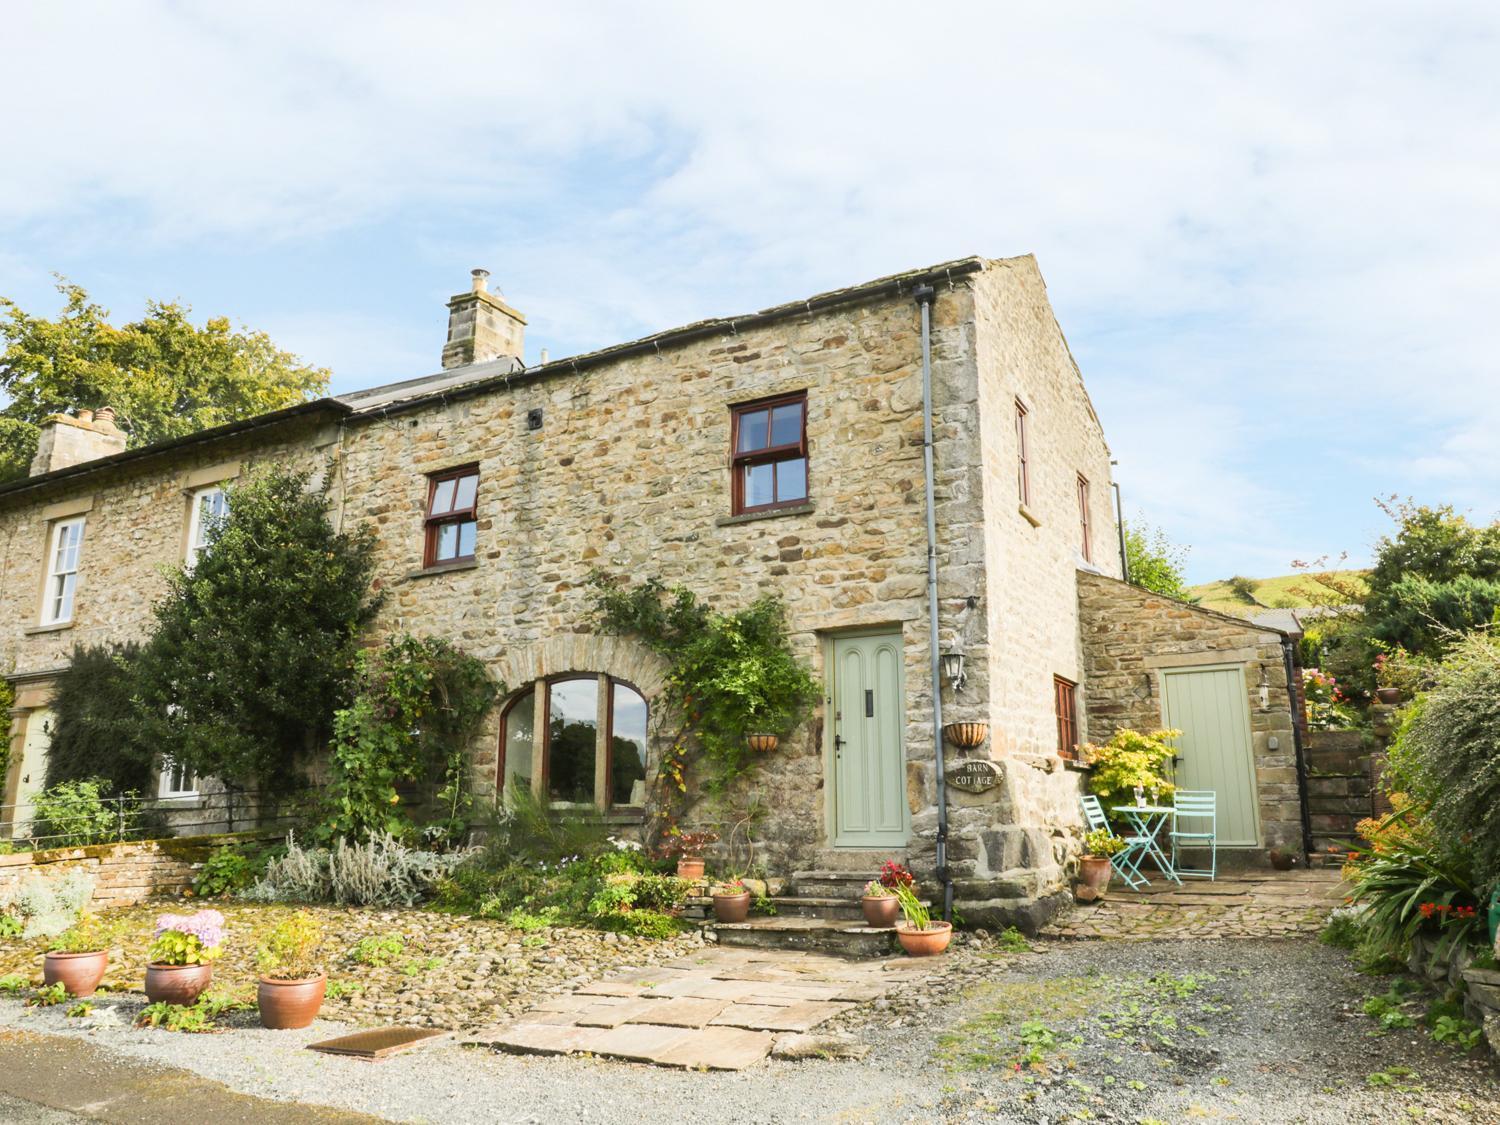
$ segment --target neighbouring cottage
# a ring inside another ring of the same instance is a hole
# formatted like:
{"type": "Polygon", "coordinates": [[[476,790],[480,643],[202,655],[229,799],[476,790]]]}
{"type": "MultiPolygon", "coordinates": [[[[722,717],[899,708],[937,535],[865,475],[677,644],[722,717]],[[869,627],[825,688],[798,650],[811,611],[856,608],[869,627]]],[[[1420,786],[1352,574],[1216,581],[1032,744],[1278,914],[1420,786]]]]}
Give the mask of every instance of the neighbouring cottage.
{"type": "MultiPolygon", "coordinates": [[[[1290,711],[1277,634],[1141,593],[1122,579],[1108,446],[1032,258],[957,260],[742,316],[701,322],[588,354],[527,366],[523,319],[475,273],[472,289],[451,299],[442,373],[319,401],[131,451],[106,410],[52,418],[44,429],[31,477],[0,488],[0,666],[17,689],[4,821],[17,831],[45,768],[49,683],[75,645],[142,637],[164,566],[191,560],[233,483],[260,462],[311,467],[330,485],[341,520],[377,528],[384,605],[376,630],[445,636],[485,662],[510,691],[473,754],[480,785],[527,786],[558,805],[593,807],[625,828],[642,818],[646,779],[665,737],[654,711],[664,669],[641,644],[588,631],[584,584],[592,568],[683,583],[718,605],[739,606],[768,591],[784,598],[797,649],[823,679],[822,705],[731,800],[758,804],[757,849],[771,870],[872,870],[892,855],[942,881],[968,920],[1037,926],[1063,899],[1075,848],[1080,774],[1066,759],[1073,746],[1123,723],[1185,726],[1202,756],[1201,787],[1242,789],[1236,846],[1268,847],[1297,819],[1290,711]],[[987,738],[971,749],[943,743],[933,684],[943,723],[987,723],[987,738]],[[1229,674],[1220,686],[1189,690],[1178,708],[1178,671],[1229,674]],[[930,375],[932,477],[924,469],[924,371],[930,375]],[[930,494],[937,600],[928,598],[930,494]]],[[[196,780],[165,769],[160,794],[179,805],[193,801],[196,780]]]]}

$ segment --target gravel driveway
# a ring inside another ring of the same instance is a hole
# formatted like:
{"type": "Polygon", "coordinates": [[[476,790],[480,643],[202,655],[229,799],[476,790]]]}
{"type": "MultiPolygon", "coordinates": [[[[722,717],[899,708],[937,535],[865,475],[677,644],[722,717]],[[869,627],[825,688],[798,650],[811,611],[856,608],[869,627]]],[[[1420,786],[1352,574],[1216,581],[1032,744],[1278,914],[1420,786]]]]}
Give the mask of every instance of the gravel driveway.
{"type": "Polygon", "coordinates": [[[772,1062],[737,1074],[683,1072],[586,1058],[534,1058],[443,1045],[376,1064],[317,1056],[298,1047],[335,1029],[273,1033],[246,1026],[230,1034],[190,1037],[116,1027],[87,1031],[55,1010],[25,1011],[15,1001],[0,1002],[0,1025],[90,1038],[109,1051],[198,1072],[249,1094],[335,1105],[407,1122],[629,1122],[643,1111],[696,1122],[1116,1121],[1177,1122],[1202,1117],[1257,1122],[1383,1122],[1420,1114],[1427,1120],[1500,1121],[1500,1091],[1494,1059],[1438,1046],[1416,1029],[1374,1037],[1359,1002],[1388,984],[1354,974],[1343,954],[1309,941],[1232,941],[1048,943],[1029,955],[970,946],[951,959],[951,970],[922,993],[843,1021],[873,1049],[863,1061],[772,1062]]]}

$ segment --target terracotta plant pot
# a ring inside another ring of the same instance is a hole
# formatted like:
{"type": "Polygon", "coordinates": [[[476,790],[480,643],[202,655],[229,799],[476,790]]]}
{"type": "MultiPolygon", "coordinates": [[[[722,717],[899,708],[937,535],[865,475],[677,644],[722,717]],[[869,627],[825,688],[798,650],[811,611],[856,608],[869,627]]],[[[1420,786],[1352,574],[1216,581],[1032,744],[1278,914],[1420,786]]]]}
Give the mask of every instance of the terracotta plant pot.
{"type": "Polygon", "coordinates": [[[717,920],[724,923],[738,923],[747,921],[751,898],[750,892],[746,891],[737,894],[712,896],[714,912],[717,920]]]}
{"type": "Polygon", "coordinates": [[[1080,859],[1080,881],[1083,886],[1089,888],[1093,893],[1089,896],[1090,900],[1103,896],[1107,891],[1112,875],[1112,865],[1109,857],[1103,856],[1084,855],[1080,859]]]}
{"type": "Polygon", "coordinates": [[[324,1000],[327,978],[325,973],[316,977],[297,980],[277,980],[263,977],[259,979],[257,997],[261,1025],[265,1028],[275,1030],[306,1028],[314,1021],[324,1000]]]}
{"type": "Polygon", "coordinates": [[[69,996],[80,998],[91,996],[95,993],[108,965],[108,952],[102,951],[75,953],[50,952],[45,955],[44,968],[44,984],[62,983],[69,996]]]}
{"type": "Polygon", "coordinates": [[[917,930],[902,922],[896,926],[897,939],[907,954],[911,956],[931,956],[943,953],[948,948],[952,935],[952,924],[944,921],[932,921],[926,930],[917,930]]]}
{"type": "Polygon", "coordinates": [[[1401,703],[1403,694],[1401,689],[1392,687],[1380,687],[1376,689],[1377,697],[1380,703],[1387,705],[1395,705],[1401,703]]]}
{"type": "Polygon", "coordinates": [[[705,870],[705,860],[700,857],[679,857],[677,865],[677,877],[692,881],[702,880],[705,870]]]}
{"type": "Polygon", "coordinates": [[[988,724],[980,722],[956,722],[947,724],[943,728],[945,735],[952,744],[961,748],[974,748],[980,746],[986,739],[988,732],[988,724]]]}
{"type": "Polygon", "coordinates": [[[747,742],[750,750],[758,752],[765,752],[774,751],[779,743],[779,737],[774,734],[757,733],[747,735],[747,742]]]}
{"type": "Polygon", "coordinates": [[[149,1001],[188,1006],[192,1005],[211,983],[213,966],[209,964],[179,966],[152,963],[148,965],[145,980],[145,991],[149,1001]]]}
{"type": "Polygon", "coordinates": [[[900,913],[899,901],[893,894],[884,897],[862,896],[861,901],[862,910],[868,926],[878,928],[889,928],[894,926],[900,913]]]}
{"type": "Polygon", "coordinates": [[[1281,871],[1289,871],[1296,865],[1297,853],[1288,850],[1272,849],[1269,853],[1270,862],[1274,869],[1281,871]]]}

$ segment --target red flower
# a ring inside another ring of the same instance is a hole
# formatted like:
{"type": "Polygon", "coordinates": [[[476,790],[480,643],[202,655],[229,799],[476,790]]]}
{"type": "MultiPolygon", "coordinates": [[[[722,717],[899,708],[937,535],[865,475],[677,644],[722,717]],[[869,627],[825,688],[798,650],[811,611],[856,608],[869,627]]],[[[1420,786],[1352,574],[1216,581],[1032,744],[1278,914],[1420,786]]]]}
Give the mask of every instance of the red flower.
{"type": "Polygon", "coordinates": [[[1421,904],[1419,908],[1420,912],[1425,919],[1430,919],[1436,909],[1436,904],[1428,902],[1421,904]]]}

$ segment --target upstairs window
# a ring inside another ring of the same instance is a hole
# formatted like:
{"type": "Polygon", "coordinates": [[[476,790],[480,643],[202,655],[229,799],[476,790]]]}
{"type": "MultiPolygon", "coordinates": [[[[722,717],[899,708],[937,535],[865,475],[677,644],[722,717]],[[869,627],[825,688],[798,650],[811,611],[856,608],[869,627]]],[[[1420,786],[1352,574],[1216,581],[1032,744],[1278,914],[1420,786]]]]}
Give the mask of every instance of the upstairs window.
{"type": "Polygon", "coordinates": [[[1090,511],[1089,482],[1083,475],[1078,474],[1076,487],[1080,521],[1080,547],[1082,556],[1085,561],[1092,562],[1091,520],[1090,511]]]}
{"type": "Polygon", "coordinates": [[[53,526],[47,558],[47,576],[42,613],[42,625],[64,624],[72,620],[79,562],[85,524],[83,517],[57,521],[53,526]]]}
{"type": "Polygon", "coordinates": [[[806,394],[801,394],[734,407],[732,414],[732,513],[741,514],[772,510],[806,503],[808,496],[806,421],[806,394]]]}
{"type": "Polygon", "coordinates": [[[478,467],[470,466],[430,477],[426,521],[424,566],[430,567],[453,562],[472,560],[475,556],[478,467]]]}
{"type": "Polygon", "coordinates": [[[198,796],[197,778],[191,769],[168,758],[163,760],[159,778],[159,786],[158,797],[164,799],[180,799],[198,796]]]}
{"type": "Polygon", "coordinates": [[[1073,758],[1078,742],[1078,733],[1076,711],[1076,684],[1060,676],[1054,676],[1055,713],[1056,717],[1059,753],[1066,758],[1073,758]]]}
{"type": "Polygon", "coordinates": [[[540,681],[516,697],[503,714],[501,740],[501,775],[507,788],[526,787],[558,808],[595,808],[632,813],[642,811],[645,801],[648,716],[645,699],[629,685],[606,675],[572,675],[540,681]]]}
{"type": "Polygon", "coordinates": [[[1027,420],[1028,410],[1018,398],[1015,402],[1015,426],[1017,446],[1017,478],[1019,503],[1026,506],[1030,503],[1027,420]]]}
{"type": "Polygon", "coordinates": [[[208,546],[210,532],[228,513],[227,495],[221,486],[213,485],[196,491],[191,495],[187,552],[185,562],[185,568],[191,572],[208,546]]]}

